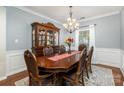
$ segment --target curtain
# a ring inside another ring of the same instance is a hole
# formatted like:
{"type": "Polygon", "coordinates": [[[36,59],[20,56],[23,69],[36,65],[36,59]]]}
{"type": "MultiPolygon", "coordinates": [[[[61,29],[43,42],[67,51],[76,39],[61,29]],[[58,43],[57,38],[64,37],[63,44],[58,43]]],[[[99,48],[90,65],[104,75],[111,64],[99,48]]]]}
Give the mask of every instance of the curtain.
{"type": "Polygon", "coordinates": [[[90,31],[89,36],[90,37],[89,44],[89,49],[92,45],[94,48],[92,59],[92,63],[96,64],[94,63],[96,63],[95,58],[96,60],[95,56],[96,58],[95,47],[95,26],[94,25],[90,25],[89,28],[90,31]]]}
{"type": "Polygon", "coordinates": [[[94,46],[95,49],[95,29],[94,25],[90,25],[89,28],[90,33],[89,34],[89,39],[90,37],[89,42],[89,47],[94,46]]]}

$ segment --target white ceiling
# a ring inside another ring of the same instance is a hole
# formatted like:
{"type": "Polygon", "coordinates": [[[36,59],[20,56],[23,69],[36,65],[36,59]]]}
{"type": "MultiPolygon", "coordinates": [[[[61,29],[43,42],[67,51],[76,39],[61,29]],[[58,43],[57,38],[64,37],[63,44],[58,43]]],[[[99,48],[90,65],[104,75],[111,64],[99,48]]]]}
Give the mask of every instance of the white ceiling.
{"type": "MultiPolygon", "coordinates": [[[[115,12],[120,11],[122,7],[120,6],[73,6],[72,10],[73,12],[73,17],[77,19],[81,19],[79,18],[84,17],[87,19],[88,18],[104,15],[110,13],[108,14],[115,12]]],[[[40,14],[48,17],[63,23],[67,18],[68,16],[69,18],[69,7],[67,6],[25,6],[25,8],[27,8],[40,14]]]]}

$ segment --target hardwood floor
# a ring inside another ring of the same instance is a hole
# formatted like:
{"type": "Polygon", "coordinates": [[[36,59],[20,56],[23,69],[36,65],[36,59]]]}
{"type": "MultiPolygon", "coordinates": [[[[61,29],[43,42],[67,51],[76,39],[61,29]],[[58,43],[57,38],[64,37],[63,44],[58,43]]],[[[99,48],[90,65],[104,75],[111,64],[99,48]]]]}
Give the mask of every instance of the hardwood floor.
{"type": "Polygon", "coordinates": [[[28,75],[27,71],[24,71],[10,76],[9,75],[7,79],[0,81],[0,86],[15,86],[14,82],[15,84],[15,80],[16,81],[28,76],[28,75]]]}
{"type": "MultiPolygon", "coordinates": [[[[16,81],[21,79],[27,76],[28,76],[28,75],[27,71],[24,71],[10,76],[9,75],[7,79],[0,81],[0,86],[14,86],[15,84],[14,85],[15,81],[16,81]]],[[[104,67],[104,68],[108,68],[112,69],[112,71],[115,83],[116,86],[122,86],[124,81],[124,78],[119,68],[117,68],[109,66],[98,64],[97,65],[97,66],[104,67]]]]}

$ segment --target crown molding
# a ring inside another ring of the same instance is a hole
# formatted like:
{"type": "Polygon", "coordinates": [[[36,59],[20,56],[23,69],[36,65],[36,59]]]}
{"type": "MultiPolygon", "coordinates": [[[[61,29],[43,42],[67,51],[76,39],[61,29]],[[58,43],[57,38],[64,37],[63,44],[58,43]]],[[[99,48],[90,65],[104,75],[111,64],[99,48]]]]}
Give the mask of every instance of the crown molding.
{"type": "MultiPolygon", "coordinates": [[[[27,12],[41,17],[52,21],[58,24],[62,25],[64,23],[61,23],[61,22],[46,16],[34,11],[27,8],[23,6],[14,6],[14,7],[22,10],[27,12]]],[[[87,18],[85,19],[80,20],[79,22],[89,21],[92,20],[101,18],[114,15],[118,14],[122,11],[116,11],[114,12],[113,12],[101,15],[87,18]]]]}
{"type": "Polygon", "coordinates": [[[109,16],[115,15],[120,13],[120,11],[116,11],[114,12],[113,12],[105,14],[98,16],[88,18],[80,20],[79,22],[87,21],[97,19],[109,16]]]}
{"type": "Polygon", "coordinates": [[[24,11],[30,13],[41,17],[52,21],[58,24],[62,25],[62,23],[56,20],[46,16],[34,11],[27,8],[23,6],[14,6],[14,7],[24,11]]]}

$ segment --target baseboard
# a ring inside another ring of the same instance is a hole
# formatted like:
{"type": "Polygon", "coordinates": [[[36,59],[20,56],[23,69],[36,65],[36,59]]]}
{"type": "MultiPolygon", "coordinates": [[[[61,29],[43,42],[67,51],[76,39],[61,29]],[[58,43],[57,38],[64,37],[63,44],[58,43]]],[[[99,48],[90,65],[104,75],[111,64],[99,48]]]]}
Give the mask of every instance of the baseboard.
{"type": "Polygon", "coordinates": [[[96,48],[95,51],[95,60],[96,62],[94,63],[99,64],[107,65],[120,68],[121,66],[121,50],[120,49],[106,48],[96,48]]]}
{"type": "Polygon", "coordinates": [[[122,68],[120,68],[121,71],[124,77],[124,69],[122,68]]]}
{"type": "Polygon", "coordinates": [[[4,77],[0,77],[0,81],[7,79],[7,77],[5,75],[4,77]]]}
{"type": "Polygon", "coordinates": [[[121,50],[121,68],[120,69],[124,77],[124,50],[121,50]]]}

